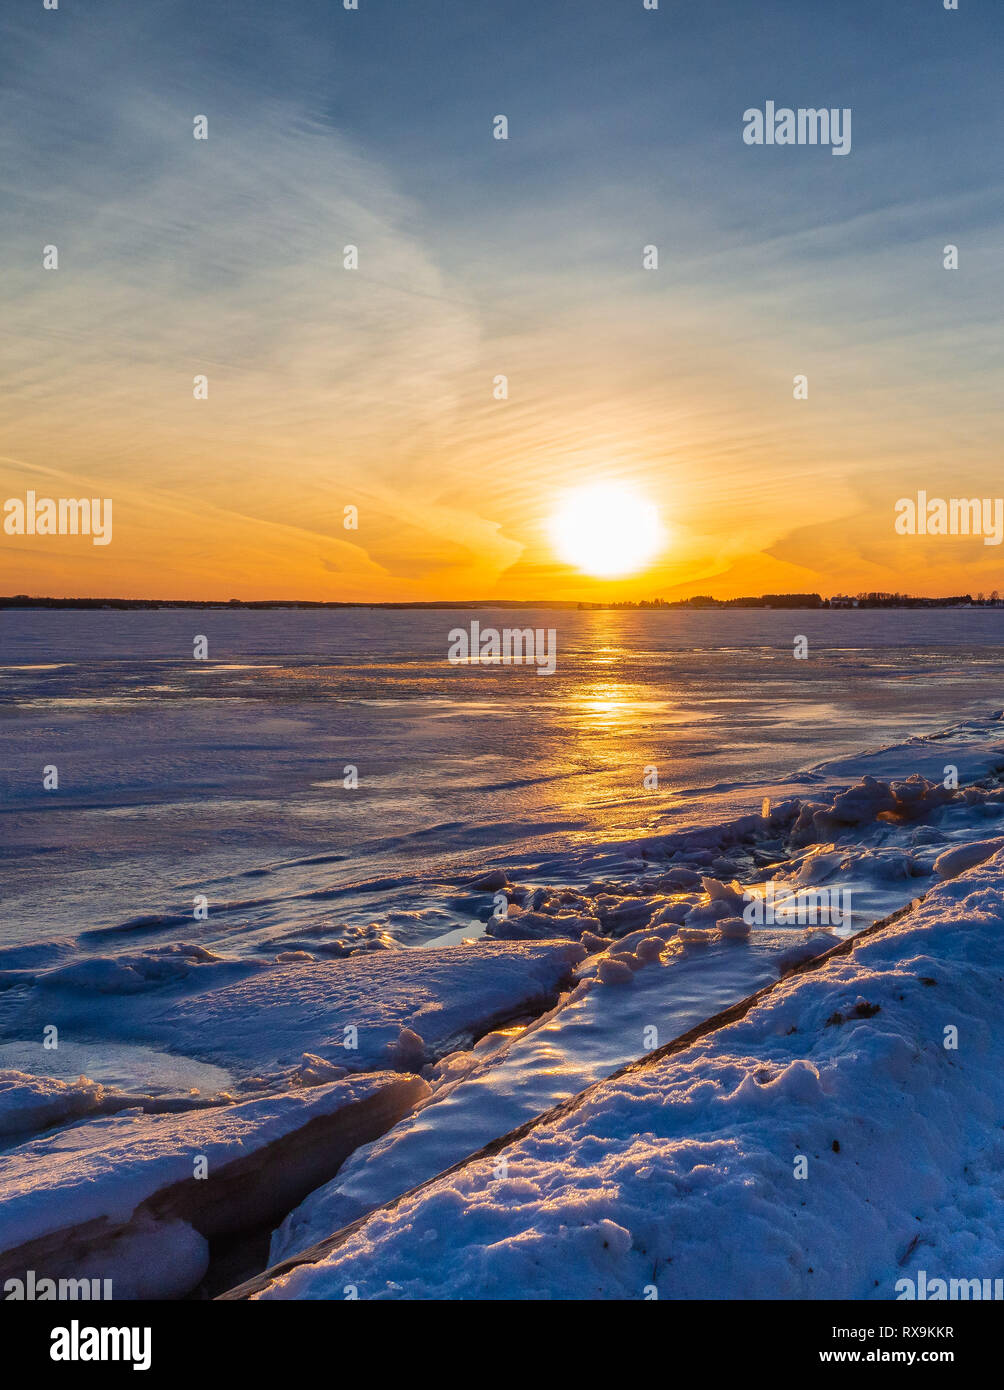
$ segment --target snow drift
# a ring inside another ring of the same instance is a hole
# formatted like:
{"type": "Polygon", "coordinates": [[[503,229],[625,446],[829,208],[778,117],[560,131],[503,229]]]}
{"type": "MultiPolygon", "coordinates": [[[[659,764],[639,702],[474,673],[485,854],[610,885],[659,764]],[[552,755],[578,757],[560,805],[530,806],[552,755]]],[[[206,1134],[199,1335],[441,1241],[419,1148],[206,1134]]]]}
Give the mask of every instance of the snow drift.
{"type": "Polygon", "coordinates": [[[440,1177],[346,1230],[324,1253],[268,1281],[256,1297],[339,1299],[350,1284],[362,1298],[761,1298],[894,1298],[897,1281],[921,1269],[942,1274],[1001,1275],[1004,1078],[999,1041],[1004,1032],[1004,852],[976,868],[933,889],[921,906],[767,992],[741,1017],[670,1057],[635,1067],[593,1088],[507,1145],[440,1177]]]}

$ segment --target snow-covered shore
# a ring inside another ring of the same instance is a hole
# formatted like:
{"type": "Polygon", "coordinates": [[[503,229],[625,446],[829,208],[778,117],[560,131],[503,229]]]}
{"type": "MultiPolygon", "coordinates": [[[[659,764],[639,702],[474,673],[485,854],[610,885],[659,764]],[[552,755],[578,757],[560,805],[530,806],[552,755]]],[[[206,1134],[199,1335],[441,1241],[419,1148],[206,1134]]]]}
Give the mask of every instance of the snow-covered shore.
{"type": "Polygon", "coordinates": [[[116,1279],[118,1297],[185,1294],[214,1266],[213,1241],[255,1239],[257,1266],[291,1260],[351,1222],[363,1223],[314,1261],[259,1286],[260,1297],[440,1297],[893,1297],[891,1275],[946,1260],[983,1278],[1002,1273],[993,1174],[1000,1096],[992,1083],[1004,874],[1004,728],[997,716],[765,786],[714,789],[669,833],[573,849],[559,859],[472,876],[463,899],[476,926],[423,949],[405,949],[371,931],[375,948],[332,960],[299,949],[274,956],[221,953],[189,941],[120,950],[40,943],[7,950],[0,985],[0,1068],[0,1131],[8,1177],[0,1210],[0,1269],[16,1274],[27,1258],[116,1279]],[[744,920],[751,899],[776,892],[845,905],[834,919],[744,920]],[[660,1049],[709,1017],[766,988],[750,1014],[665,1059],[660,1049]],[[786,973],[926,895],[922,906],[806,975],[786,973]],[[365,1128],[350,1119],[349,1089],[372,1083],[380,1094],[365,1128]],[[249,1198],[235,1203],[226,1174],[241,1147],[249,1198]],[[222,1223],[208,1220],[199,1182],[227,1194],[222,1223]],[[60,1046],[49,1054],[37,1040],[58,1019],[60,1046]],[[959,1028],[958,1049],[942,1046],[947,1027],[959,1028]],[[137,1269],[174,1270],[144,1284],[137,1269]],[[466,1162],[487,1145],[489,1161],[466,1162]]]}
{"type": "Polygon", "coordinates": [[[558,1118],[535,1125],[519,1139],[374,1213],[324,1257],[274,1278],[256,1298],[344,1298],[349,1287],[365,1298],[853,1298],[892,1298],[921,1268],[944,1277],[999,1278],[1004,1271],[1004,1072],[1000,1060],[1004,1018],[1004,851],[934,890],[921,905],[821,965],[774,986],[739,1021],[723,1026],[669,1058],[642,1065],[589,1089],[558,1118]]]}

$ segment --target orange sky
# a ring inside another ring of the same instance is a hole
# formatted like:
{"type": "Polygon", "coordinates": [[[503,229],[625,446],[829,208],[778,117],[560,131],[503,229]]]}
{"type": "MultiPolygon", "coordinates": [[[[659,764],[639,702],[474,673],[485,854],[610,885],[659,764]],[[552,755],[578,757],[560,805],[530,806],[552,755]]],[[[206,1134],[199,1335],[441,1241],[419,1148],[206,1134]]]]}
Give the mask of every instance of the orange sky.
{"type": "MultiPolygon", "coordinates": [[[[888,589],[939,595],[1004,587],[999,550],[974,539],[897,536],[893,506],[902,495],[993,496],[999,488],[999,322],[990,286],[999,273],[993,179],[952,131],[923,145],[877,107],[856,122],[852,154],[744,147],[736,88],[755,35],[721,49],[717,75],[674,53],[701,35],[677,34],[653,55],[625,28],[607,93],[584,96],[574,63],[567,74],[575,116],[539,105],[567,76],[516,60],[504,76],[516,112],[511,149],[497,149],[481,122],[489,69],[458,66],[444,95],[424,64],[414,74],[443,105],[397,111],[393,91],[369,108],[363,50],[338,80],[357,84],[338,121],[307,100],[309,41],[295,91],[251,84],[252,47],[228,55],[225,74],[209,73],[179,35],[175,70],[143,29],[151,17],[123,10],[117,38],[71,17],[31,53],[11,99],[25,118],[0,131],[0,151],[20,194],[0,211],[3,413],[0,501],[25,494],[111,497],[115,532],[107,548],[74,537],[0,536],[0,592],[45,595],[382,601],[488,597],[590,599],[888,589]],[[566,489],[611,479],[625,481],[657,505],[668,542],[651,564],[625,579],[600,580],[556,560],[547,524],[566,489]],[[213,101],[209,141],[192,141],[191,111],[213,101]],[[94,64],[111,64],[122,45],[115,81],[93,83],[94,64]],[[942,246],[962,244],[961,270],[943,269],[942,246]],[[41,269],[41,247],[59,244],[59,270],[41,269]],[[642,269],[643,246],[660,245],[659,269],[642,269]],[[343,246],[359,246],[359,269],[344,269],[343,246]],[[795,375],[808,376],[809,399],[793,399],[795,375]],[[193,378],[208,376],[208,400],[193,399],[193,378]],[[358,508],[358,530],[343,528],[345,506],[358,508]],[[682,64],[675,87],[660,75],[669,62],[682,64]],[[492,396],[498,375],[508,377],[508,400],[492,396]]],[[[888,100],[887,65],[858,53],[854,79],[876,104],[888,100]]],[[[803,35],[796,46],[808,82],[831,49],[803,35]]],[[[397,63],[423,38],[403,34],[397,63]]],[[[974,121],[982,96],[965,75],[974,121]]],[[[589,23],[620,25],[603,7],[589,23]]],[[[317,94],[332,81],[319,62],[317,94]]]]}

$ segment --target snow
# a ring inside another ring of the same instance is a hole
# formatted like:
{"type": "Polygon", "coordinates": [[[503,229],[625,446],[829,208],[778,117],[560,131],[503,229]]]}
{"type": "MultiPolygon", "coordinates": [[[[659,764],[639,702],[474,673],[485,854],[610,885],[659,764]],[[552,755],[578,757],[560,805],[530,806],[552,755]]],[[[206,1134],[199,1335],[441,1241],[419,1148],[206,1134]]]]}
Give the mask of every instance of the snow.
{"type": "Polygon", "coordinates": [[[91,1047],[63,1044],[54,1057],[50,1052],[43,1064],[40,1044],[11,1044],[0,1047],[0,1062],[19,1057],[35,1064],[35,1071],[0,1067],[0,1140],[8,1147],[42,1131],[60,1127],[88,1116],[107,1115],[128,1109],[152,1113],[175,1113],[231,1102],[233,1097],[216,1087],[208,1098],[191,1085],[185,1093],[179,1081],[197,1076],[203,1083],[227,1077],[221,1070],[147,1049],[96,1044],[91,1047]],[[124,1090],[113,1083],[107,1085],[108,1075],[124,1071],[145,1073],[152,1083],[148,1090],[124,1090]],[[95,1077],[78,1072],[75,1080],[64,1080],[45,1072],[43,1066],[73,1077],[73,1058],[81,1059],[89,1054],[95,1077]],[[130,1059],[123,1065],[123,1053],[130,1059]]]}
{"type": "MultiPolygon", "coordinates": [[[[331,1171],[338,1165],[340,1141],[350,1150],[392,1122],[429,1090],[419,1078],[378,1073],[237,1104],[176,1116],[149,1116],[137,1110],[80,1125],[18,1146],[4,1155],[4,1200],[0,1215],[0,1276],[24,1277],[26,1268],[37,1268],[54,1278],[65,1272],[80,1277],[81,1243],[98,1277],[116,1280],[115,1297],[139,1296],[135,1273],[157,1261],[141,1282],[147,1296],[173,1296],[198,1282],[207,1267],[208,1237],[249,1221],[241,1204],[248,1196],[256,1215],[268,1214],[271,1193],[287,1195],[316,1179],[319,1161],[331,1171]],[[329,1120],[321,1156],[299,1155],[293,1143],[298,1133],[324,1119],[329,1120]],[[195,1177],[196,1161],[205,1162],[205,1179],[195,1177]],[[171,1264],[183,1251],[182,1272],[171,1264]]],[[[21,1101],[39,1086],[21,1080],[21,1101]]],[[[64,1107],[71,1099],[64,1088],[64,1107]]]]}
{"type": "Polygon", "coordinates": [[[175,1049],[235,1068],[280,1069],[295,1064],[306,1050],[355,1071],[383,1065],[414,1066],[473,1040],[476,1035],[517,1014],[540,1011],[570,981],[572,969],[584,952],[576,944],[485,943],[418,952],[392,951],[337,961],[279,966],[224,987],[179,1000],[139,1024],[148,1036],[175,1049]],[[356,1031],[347,1041],[346,1028],[356,1031]]]}
{"type": "Polygon", "coordinates": [[[951,878],[985,861],[1004,846],[1004,837],[995,837],[993,839],[960,845],[939,855],[933,865],[934,872],[942,878],[951,878]]]}
{"type": "MultiPolygon", "coordinates": [[[[244,1206],[227,1187],[215,1201],[233,1230],[274,1222],[272,1260],[289,1257],[370,1211],[364,1227],[326,1261],[276,1282],[275,1296],[341,1297],[342,1279],[366,1297],[639,1297],[652,1280],[663,1297],[888,1297],[891,1274],[949,1258],[999,1272],[998,1089],[990,1076],[992,936],[1004,847],[1004,726],[997,715],[780,776],[781,753],[718,784],[686,787],[612,810],[608,787],[581,821],[544,821],[497,767],[471,822],[396,823],[394,807],[416,804],[406,775],[383,768],[387,826],[375,868],[351,842],[352,826],[373,826],[373,803],[347,802],[336,776],[333,800],[294,801],[302,762],[272,808],[238,783],[206,806],[233,819],[242,862],[220,847],[205,855],[186,821],[194,804],[160,794],[142,812],[132,797],[152,795],[164,765],[138,765],[136,786],[94,789],[94,808],[80,803],[79,870],[52,879],[50,931],[72,919],[77,936],[0,946],[0,1135],[61,1129],[10,1151],[20,1184],[0,1218],[0,1249],[12,1252],[8,1232],[31,1229],[50,1263],[82,1222],[100,1223],[84,1242],[95,1276],[115,1270],[120,1296],[175,1296],[203,1277],[212,1230],[199,1206],[157,1207],[174,1183],[191,1178],[193,1144],[213,1145],[213,1173],[247,1159],[244,1206]],[[924,907],[818,972],[785,981],[745,1019],[677,1057],[612,1076],[676,1036],[926,892],[924,907]],[[384,1071],[404,1072],[402,1098],[337,1166],[308,1129],[340,1086],[391,1085],[384,1071]],[[850,892],[850,915],[822,928],[745,921],[747,894],[769,888],[850,892]],[[93,813],[121,850],[129,872],[103,900],[86,828],[93,813]],[[133,856],[153,828],[164,833],[172,900],[148,903],[148,865],[133,856]],[[524,1124],[535,1128],[505,1149],[507,1176],[469,1156],[524,1124]],[[946,1054],[934,1037],[938,1010],[963,1029],[959,1053],[946,1054]],[[208,921],[192,920],[191,895],[206,890],[213,903],[208,921]],[[309,854],[288,828],[299,816],[310,831],[309,854]],[[267,1149],[305,1133],[311,1151],[267,1149]],[[37,1041],[54,1021],[61,1039],[52,1053],[37,1041]],[[419,1183],[432,1184],[395,1211],[386,1206],[419,1183]],[[809,1178],[791,1177],[796,1152],[807,1155],[809,1178]],[[547,1113],[588,1093],[562,1120],[547,1113]],[[846,1243],[852,1225],[863,1232],[860,1252],[846,1243]],[[148,1113],[187,1105],[185,1117],[148,1113]],[[952,953],[979,940],[973,959],[952,953]]],[[[328,704],[315,716],[271,707],[258,734],[267,755],[330,722],[328,704]]],[[[460,706],[446,699],[429,716],[463,781],[470,758],[456,749],[460,706]]],[[[31,796],[10,823],[34,845],[31,796]]],[[[252,678],[238,665],[214,668],[205,685],[252,678]]],[[[628,745],[636,750],[645,718],[635,710],[628,745]]],[[[27,890],[11,909],[23,936],[27,890]]],[[[91,678],[65,667],[67,690],[91,678]]],[[[758,727],[746,703],[736,730],[758,727]]],[[[447,792],[426,788],[431,809],[447,792]]],[[[488,702],[482,720],[499,739],[488,702]]]]}
{"type": "Polygon", "coordinates": [[[995,777],[955,791],[915,774],[890,780],[868,774],[849,786],[774,803],[764,812],[716,828],[594,855],[590,881],[546,887],[498,872],[470,884],[471,889],[503,893],[510,907],[479,941],[408,951],[389,949],[333,960],[228,958],[189,943],[68,962],[64,956],[32,975],[40,1021],[57,999],[63,1034],[95,1025],[122,1047],[126,1037],[169,1049],[182,1065],[226,1067],[240,1089],[328,1085],[344,1073],[383,1067],[423,1072],[430,1089],[414,1112],[351,1156],[332,1181],[318,1184],[287,1213],[273,1239],[272,1259],[293,1255],[344,1224],[465,1159],[483,1145],[549,1110],[880,916],[904,905],[950,873],[992,855],[998,843],[985,832],[1004,812],[1002,793],[995,777]],[[855,905],[848,921],[829,929],[751,926],[742,916],[747,891],[768,885],[792,888],[851,888],[855,905]],[[528,1025],[491,1033],[503,1021],[542,1015],[528,1025]],[[359,1032],[346,1048],[346,1029],[359,1032]]]}
{"type": "Polygon", "coordinates": [[[932,890],[922,904],[817,968],[781,981],[737,1022],[720,1028],[673,1056],[645,1062],[582,1093],[566,1112],[535,1124],[525,1136],[373,1213],[324,1258],[275,1278],[261,1298],[340,1298],[349,1283],[365,1298],[645,1298],[654,1286],[660,1298],[894,1298],[897,1279],[917,1274],[1000,1276],[1004,1269],[1000,1209],[1004,1147],[1004,1077],[998,1040],[1004,1027],[1004,852],[932,890]]]}
{"type": "Polygon", "coordinates": [[[0,1136],[23,1131],[44,1129],[59,1123],[75,1119],[97,1108],[105,1091],[102,1086],[83,1076],[73,1084],[46,1077],[35,1076],[10,1069],[2,1069],[0,1073],[0,1136]]]}
{"type": "MultiPolygon", "coordinates": [[[[790,933],[764,931],[750,951],[719,939],[698,956],[666,938],[641,934],[633,953],[630,938],[615,949],[628,948],[633,967],[609,953],[592,957],[579,968],[579,983],[553,1010],[525,1028],[487,1035],[473,1050],[449,1055],[427,1076],[434,1090],[428,1100],[381,1138],[351,1156],[332,1182],[312,1193],[272,1237],[271,1262],[294,1255],[367,1210],[432,1177],[505,1132],[528,1121],[618,1068],[778,977],[778,961],[790,942],[790,933]]],[[[811,938],[816,953],[834,941],[815,932],[811,938]]]]}
{"type": "MultiPolygon", "coordinates": [[[[121,1049],[132,1047],[138,1083],[151,1057],[176,1054],[178,1079],[188,1072],[193,1086],[211,1091],[213,1079],[230,1073],[242,1083],[264,1072],[276,1078],[297,1066],[306,1051],[354,1071],[387,1066],[416,1068],[516,1015],[537,1013],[551,1005],[585,951],[577,943],[481,943],[420,951],[390,950],[332,960],[278,962],[236,960],[194,961],[186,950],[157,949],[146,957],[131,952],[120,958],[93,958],[33,976],[31,992],[18,998],[15,1018],[22,1035],[40,1034],[42,1026],[58,1020],[61,1048],[87,1038],[121,1049]]],[[[41,1070],[60,1054],[34,1050],[34,1062],[41,1070]]]]}

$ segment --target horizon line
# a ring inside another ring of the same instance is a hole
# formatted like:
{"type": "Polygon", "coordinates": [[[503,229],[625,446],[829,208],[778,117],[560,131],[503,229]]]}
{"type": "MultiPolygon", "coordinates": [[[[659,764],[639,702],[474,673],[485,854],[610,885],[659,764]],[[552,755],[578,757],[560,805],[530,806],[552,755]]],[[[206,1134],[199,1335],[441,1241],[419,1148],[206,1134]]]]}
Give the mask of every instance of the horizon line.
{"type": "Polygon", "coordinates": [[[277,609],[430,609],[437,610],[506,608],[519,609],[548,608],[568,610],[681,610],[703,610],[723,608],[788,608],[849,610],[873,607],[953,606],[1002,607],[1004,602],[994,589],[989,596],[965,594],[933,596],[877,591],[860,592],[856,595],[836,594],[826,598],[817,593],[775,593],[720,599],[708,594],[682,599],[596,600],[556,599],[530,599],[364,600],[156,598],[37,596],[22,594],[0,596],[0,609],[52,608],[69,609],[103,608],[136,609],[156,608],[277,609]]]}

